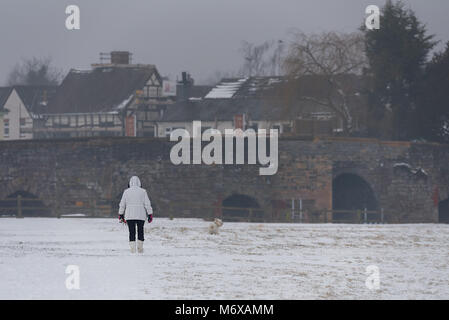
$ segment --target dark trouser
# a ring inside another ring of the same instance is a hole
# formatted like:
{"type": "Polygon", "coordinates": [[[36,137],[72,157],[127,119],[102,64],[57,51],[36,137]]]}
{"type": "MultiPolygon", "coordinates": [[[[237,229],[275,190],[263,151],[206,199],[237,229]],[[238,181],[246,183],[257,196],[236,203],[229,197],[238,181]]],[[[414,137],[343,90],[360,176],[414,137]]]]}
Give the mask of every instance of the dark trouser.
{"type": "Polygon", "coordinates": [[[143,241],[144,241],[144,225],[145,221],[143,220],[128,220],[126,221],[129,229],[129,241],[135,241],[136,235],[136,226],[137,224],[138,240],[143,241]]]}

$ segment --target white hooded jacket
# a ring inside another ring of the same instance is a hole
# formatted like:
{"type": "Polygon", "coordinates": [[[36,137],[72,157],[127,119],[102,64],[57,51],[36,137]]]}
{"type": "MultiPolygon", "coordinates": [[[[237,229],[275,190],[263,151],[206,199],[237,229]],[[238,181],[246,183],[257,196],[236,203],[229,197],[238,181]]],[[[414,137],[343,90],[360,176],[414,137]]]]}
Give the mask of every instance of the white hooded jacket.
{"type": "Polygon", "coordinates": [[[125,220],[146,220],[146,212],[150,215],[154,213],[146,190],[141,188],[141,184],[140,180],[137,176],[133,176],[130,180],[129,185],[130,187],[124,191],[122,198],[119,205],[119,215],[125,214],[125,220]]]}

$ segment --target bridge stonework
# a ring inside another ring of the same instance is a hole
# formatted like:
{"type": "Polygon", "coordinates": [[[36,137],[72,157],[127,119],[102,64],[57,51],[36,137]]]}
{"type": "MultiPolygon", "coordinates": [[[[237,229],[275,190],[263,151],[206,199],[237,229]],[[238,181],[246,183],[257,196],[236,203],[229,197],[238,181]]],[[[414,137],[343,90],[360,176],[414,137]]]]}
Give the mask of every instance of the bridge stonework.
{"type": "MultiPolygon", "coordinates": [[[[58,140],[0,141],[0,200],[18,191],[26,191],[42,199],[45,205],[54,209],[54,214],[75,213],[69,206],[79,205],[83,206],[87,199],[109,199],[116,206],[131,175],[139,175],[143,185],[148,191],[158,216],[195,216],[198,210],[210,210],[230,195],[239,194],[252,197],[268,215],[276,214],[276,203],[284,203],[288,208],[292,199],[302,199],[309,222],[314,220],[314,213],[332,209],[333,180],[343,174],[354,174],[366,181],[373,191],[379,207],[384,209],[386,222],[438,222],[438,201],[449,197],[449,147],[437,144],[383,141],[364,139],[340,138],[317,138],[313,140],[303,140],[283,138],[279,140],[279,166],[277,174],[270,176],[259,176],[259,165],[172,165],[169,156],[171,147],[174,143],[164,139],[144,138],[82,138],[78,139],[58,140]]],[[[324,221],[321,215],[318,221],[324,221]]]]}

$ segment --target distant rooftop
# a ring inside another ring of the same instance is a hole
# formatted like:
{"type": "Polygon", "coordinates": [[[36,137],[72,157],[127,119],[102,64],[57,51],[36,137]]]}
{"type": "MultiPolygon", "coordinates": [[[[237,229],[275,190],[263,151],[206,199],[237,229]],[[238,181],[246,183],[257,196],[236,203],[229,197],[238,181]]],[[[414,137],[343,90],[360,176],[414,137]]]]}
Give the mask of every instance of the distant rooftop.
{"type": "Polygon", "coordinates": [[[136,91],[142,89],[150,78],[155,77],[161,79],[157,69],[152,65],[126,65],[126,67],[114,65],[99,65],[88,71],[71,70],[62,82],[55,95],[48,105],[45,113],[89,113],[118,111],[127,105],[132,99],[136,91]]]}
{"type": "Polygon", "coordinates": [[[48,103],[56,93],[57,86],[47,85],[16,85],[9,87],[0,87],[0,110],[4,109],[4,105],[9,97],[12,91],[15,90],[19,96],[28,112],[30,112],[31,116],[38,115],[44,111],[48,103]]]}
{"type": "MultiPolygon", "coordinates": [[[[246,114],[253,120],[290,120],[300,117],[305,119],[310,118],[324,120],[334,117],[334,111],[328,107],[309,99],[302,99],[303,96],[313,97],[319,100],[329,93],[329,83],[325,76],[305,76],[297,78],[277,77],[259,77],[224,79],[209,91],[205,98],[191,98],[186,101],[178,101],[172,105],[168,105],[160,121],[172,122],[200,120],[205,121],[233,121],[233,117],[238,114],[246,114]]],[[[361,77],[352,75],[343,75],[338,77],[348,90],[347,105],[355,112],[362,110],[367,106],[364,96],[360,94],[365,80],[361,77]]]]}
{"type": "Polygon", "coordinates": [[[230,80],[232,79],[223,80],[210,91],[205,97],[207,99],[215,99],[228,98],[232,98],[242,85],[243,83],[247,81],[246,77],[245,79],[236,79],[230,80]]]}
{"type": "Polygon", "coordinates": [[[224,79],[211,90],[205,97],[207,99],[219,99],[242,98],[257,96],[271,89],[275,89],[276,85],[289,81],[284,77],[278,77],[275,76],[271,77],[260,77],[240,78],[224,79]]]}

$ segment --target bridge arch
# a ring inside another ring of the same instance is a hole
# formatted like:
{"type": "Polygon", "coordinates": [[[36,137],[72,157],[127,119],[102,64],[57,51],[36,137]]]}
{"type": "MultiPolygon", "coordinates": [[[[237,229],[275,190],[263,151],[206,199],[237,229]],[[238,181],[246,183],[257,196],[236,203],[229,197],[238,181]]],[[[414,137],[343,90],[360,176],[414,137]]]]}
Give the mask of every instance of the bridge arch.
{"type": "MultiPolygon", "coordinates": [[[[354,173],[341,173],[334,178],[332,184],[332,204],[333,210],[364,210],[365,208],[370,211],[379,210],[379,206],[377,198],[373,189],[367,181],[359,175],[354,173]]],[[[347,219],[355,218],[353,214],[339,213],[335,215],[340,219],[346,220],[347,219]]]]}
{"type": "Polygon", "coordinates": [[[10,197],[13,193],[21,194],[23,197],[31,195],[41,200],[45,205],[49,206],[52,202],[54,195],[52,194],[48,197],[49,187],[47,182],[44,183],[40,180],[36,178],[31,175],[24,174],[14,178],[5,183],[1,189],[0,187],[0,200],[10,197]]]}
{"type": "Polygon", "coordinates": [[[222,206],[223,208],[222,213],[224,219],[231,220],[238,220],[243,218],[248,217],[249,211],[252,210],[253,217],[258,218],[263,218],[263,211],[257,199],[253,197],[244,194],[238,193],[233,193],[222,200],[222,206]]]}
{"type": "Polygon", "coordinates": [[[449,198],[445,199],[447,200],[443,200],[439,202],[438,207],[438,222],[441,223],[449,223],[449,198]]]}
{"type": "Polygon", "coordinates": [[[51,208],[44,203],[37,195],[28,191],[22,190],[18,190],[12,193],[11,193],[5,198],[0,200],[0,207],[4,208],[0,213],[0,215],[4,214],[9,215],[16,215],[18,211],[18,197],[21,196],[21,202],[22,216],[29,217],[34,217],[50,216],[52,215],[51,208]]]}
{"type": "Polygon", "coordinates": [[[222,206],[225,207],[232,207],[251,208],[260,208],[258,201],[254,198],[244,194],[234,193],[226,197],[222,202],[222,206]]]}

